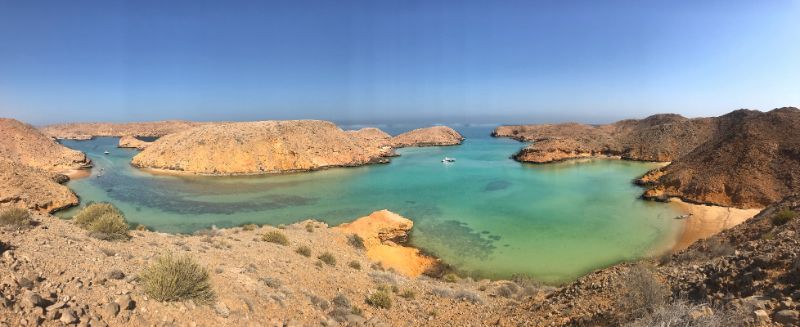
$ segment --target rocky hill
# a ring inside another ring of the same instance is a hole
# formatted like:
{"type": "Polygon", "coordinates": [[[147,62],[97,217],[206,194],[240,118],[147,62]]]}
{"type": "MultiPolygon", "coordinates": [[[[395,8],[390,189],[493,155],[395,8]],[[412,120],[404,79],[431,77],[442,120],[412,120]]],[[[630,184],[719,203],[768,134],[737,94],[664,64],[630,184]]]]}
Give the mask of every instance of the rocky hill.
{"type": "Polygon", "coordinates": [[[133,158],[132,165],[142,168],[152,168],[170,171],[212,175],[257,174],[313,170],[330,167],[357,166],[366,164],[388,162],[384,157],[386,151],[379,144],[368,139],[343,131],[330,122],[310,120],[298,121],[267,121],[217,124],[201,126],[162,137],[133,158]]]}
{"type": "Polygon", "coordinates": [[[517,161],[536,163],[545,163],[585,157],[617,157],[630,160],[659,161],[671,161],[689,152],[709,138],[715,131],[715,126],[709,118],[690,119],[674,114],[653,115],[642,120],[625,120],[606,125],[588,125],[575,123],[532,125],[513,125],[496,127],[492,136],[510,138],[533,143],[527,146],[514,156],[517,161]]]}
{"type": "Polygon", "coordinates": [[[61,139],[90,139],[95,136],[112,137],[132,136],[153,137],[158,137],[195,127],[214,123],[185,121],[177,120],[172,120],[168,121],[143,122],[121,123],[105,123],[101,122],[93,123],[72,123],[51,125],[42,128],[43,132],[53,137],[61,139]]]}
{"type": "Polygon", "coordinates": [[[780,108],[766,113],[749,110],[738,110],[712,120],[715,132],[708,140],[685,155],[678,158],[669,165],[648,174],[641,180],[652,187],[644,196],[654,198],[679,197],[690,201],[728,206],[745,207],[762,207],[779,200],[785,195],[800,191],[800,110],[793,108],[780,108]]]}
{"type": "Polygon", "coordinates": [[[29,125],[13,119],[0,118],[0,157],[7,160],[51,172],[64,172],[69,170],[85,168],[90,162],[82,152],[72,150],[60,145],[51,138],[29,125]]]}
{"type": "Polygon", "coordinates": [[[149,146],[152,142],[143,141],[133,136],[124,136],[120,138],[118,145],[119,148],[134,148],[142,150],[149,146]]]}
{"type": "Polygon", "coordinates": [[[459,145],[464,139],[464,137],[456,131],[449,127],[443,126],[434,126],[432,127],[422,128],[403,133],[392,138],[391,141],[392,146],[396,148],[409,147],[442,146],[459,145]]]}

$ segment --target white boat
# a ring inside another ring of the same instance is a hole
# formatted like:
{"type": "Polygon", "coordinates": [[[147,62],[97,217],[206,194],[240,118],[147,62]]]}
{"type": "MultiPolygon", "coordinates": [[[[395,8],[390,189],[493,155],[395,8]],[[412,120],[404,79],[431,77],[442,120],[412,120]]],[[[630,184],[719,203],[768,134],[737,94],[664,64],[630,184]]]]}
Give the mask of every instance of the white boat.
{"type": "Polygon", "coordinates": [[[106,155],[110,154],[110,152],[108,151],[104,151],[105,156],[106,155]]]}
{"type": "Polygon", "coordinates": [[[443,163],[450,163],[455,162],[455,158],[452,158],[446,157],[440,161],[443,163]]]}

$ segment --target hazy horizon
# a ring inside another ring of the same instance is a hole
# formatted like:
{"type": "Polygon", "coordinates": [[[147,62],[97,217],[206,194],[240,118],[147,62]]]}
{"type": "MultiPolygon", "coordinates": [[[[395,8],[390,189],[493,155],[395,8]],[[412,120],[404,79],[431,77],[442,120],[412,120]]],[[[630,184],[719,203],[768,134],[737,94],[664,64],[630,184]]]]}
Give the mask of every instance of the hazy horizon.
{"type": "Polygon", "coordinates": [[[353,124],[408,123],[488,123],[499,124],[564,122],[605,123],[627,118],[641,118],[658,113],[676,113],[689,117],[716,116],[741,108],[767,111],[782,106],[800,106],[800,59],[800,1],[682,1],[659,3],[632,1],[537,1],[311,1],[289,2],[240,1],[34,1],[16,2],[0,0],[0,116],[16,118],[35,125],[93,121],[115,122],[169,120],[228,121],[279,119],[320,119],[353,124]]]}

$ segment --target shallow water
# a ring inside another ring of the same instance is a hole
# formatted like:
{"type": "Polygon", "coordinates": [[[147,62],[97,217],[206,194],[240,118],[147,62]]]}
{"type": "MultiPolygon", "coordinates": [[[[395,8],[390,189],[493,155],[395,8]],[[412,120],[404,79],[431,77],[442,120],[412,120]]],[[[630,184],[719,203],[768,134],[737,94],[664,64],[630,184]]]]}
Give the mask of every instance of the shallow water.
{"type": "MultiPolygon", "coordinates": [[[[678,214],[668,205],[637,200],[641,191],[630,180],[657,166],[649,163],[608,160],[593,160],[545,165],[520,164],[508,158],[524,144],[512,140],[488,138],[490,128],[460,128],[468,138],[462,146],[402,149],[390,164],[282,175],[229,177],[157,176],[132,168],[128,163],[137,150],[115,148],[118,138],[99,138],[89,141],[62,141],[66,146],[86,152],[96,164],[91,177],[68,183],[84,201],[108,201],[118,206],[132,224],[143,224],[160,231],[186,233],[212,226],[227,227],[250,223],[278,225],[313,218],[335,225],[366,215],[375,210],[389,209],[415,221],[411,243],[436,255],[463,272],[477,277],[506,278],[519,272],[549,283],[568,281],[597,268],[647,255],[675,240],[680,223],[672,218],[678,214]],[[445,156],[457,158],[455,163],[443,164],[439,161],[445,156]]],[[[59,214],[68,218],[74,209],[59,214]]]]}

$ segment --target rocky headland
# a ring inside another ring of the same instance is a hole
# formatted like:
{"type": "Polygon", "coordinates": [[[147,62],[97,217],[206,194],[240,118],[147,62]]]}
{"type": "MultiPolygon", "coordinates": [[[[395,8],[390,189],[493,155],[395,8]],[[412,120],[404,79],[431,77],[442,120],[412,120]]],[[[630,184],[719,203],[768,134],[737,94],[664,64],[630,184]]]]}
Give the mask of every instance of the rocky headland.
{"type": "Polygon", "coordinates": [[[103,122],[87,123],[71,123],[51,125],[43,127],[42,131],[46,134],[58,139],[65,139],[86,140],[95,137],[116,137],[129,136],[152,137],[159,137],[203,125],[214,124],[207,122],[197,122],[177,120],[171,120],[167,121],[143,122],[119,123],[107,123],[103,122]]]}
{"type": "Polygon", "coordinates": [[[386,151],[380,144],[358,134],[344,132],[331,122],[312,120],[300,120],[298,121],[271,121],[213,124],[199,127],[161,137],[132,159],[132,165],[142,168],[150,168],[168,171],[197,174],[216,175],[258,174],[315,170],[324,168],[354,166],[387,162],[386,151]]]}
{"type": "Polygon", "coordinates": [[[119,141],[118,146],[120,148],[134,148],[139,150],[143,150],[153,142],[144,141],[139,139],[134,136],[122,136],[119,141]]]}
{"type": "Polygon", "coordinates": [[[421,128],[406,132],[396,136],[391,139],[392,146],[396,148],[409,147],[442,146],[460,145],[464,139],[464,137],[456,131],[449,127],[445,126],[432,126],[434,127],[421,128]]]}
{"type": "Polygon", "coordinates": [[[0,141],[0,207],[9,206],[16,206],[50,212],[79,204],[77,196],[65,186],[61,184],[69,180],[67,175],[77,171],[86,169],[92,164],[82,152],[72,150],[62,146],[30,125],[12,119],[0,118],[0,135],[4,135],[0,141]]]}
{"type": "Polygon", "coordinates": [[[800,111],[796,108],[781,108],[766,112],[747,110],[738,110],[719,117],[688,119],[675,114],[656,115],[640,120],[624,120],[613,124],[596,126],[577,124],[501,126],[494,131],[494,136],[534,142],[513,156],[520,162],[543,163],[586,157],[613,157],[630,160],[661,161],[671,163],[642,177],[638,183],[649,188],[644,194],[645,198],[665,200],[675,196],[689,202],[748,208],[760,208],[800,190],[800,151],[800,111]]]}

